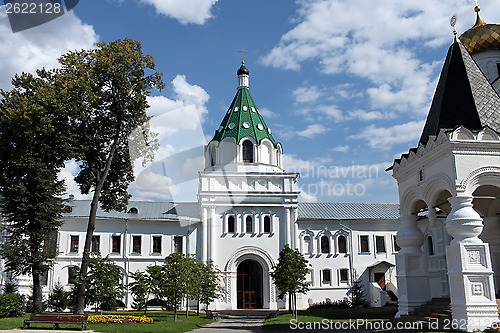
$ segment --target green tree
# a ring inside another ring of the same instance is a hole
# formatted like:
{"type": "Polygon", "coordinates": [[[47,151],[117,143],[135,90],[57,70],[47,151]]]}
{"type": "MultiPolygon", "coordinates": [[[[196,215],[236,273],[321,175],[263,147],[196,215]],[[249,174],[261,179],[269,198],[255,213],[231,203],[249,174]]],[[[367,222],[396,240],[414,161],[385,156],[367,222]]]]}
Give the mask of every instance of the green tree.
{"type": "Polygon", "coordinates": [[[360,279],[355,271],[353,273],[353,280],[352,284],[347,293],[347,294],[351,299],[351,306],[358,307],[358,306],[362,306],[366,304],[365,295],[365,293],[361,279],[360,279]]]}
{"type": "Polygon", "coordinates": [[[134,298],[134,302],[132,305],[134,309],[139,310],[144,310],[144,316],[147,312],[147,303],[149,299],[150,291],[150,283],[151,279],[147,272],[138,271],[130,275],[135,280],[129,286],[129,288],[132,293],[134,298]]]}
{"type": "Polygon", "coordinates": [[[201,273],[200,266],[198,265],[196,260],[193,255],[185,256],[185,263],[184,263],[186,271],[185,274],[184,289],[185,295],[184,293],[185,301],[185,317],[188,318],[189,316],[189,302],[190,298],[194,299],[193,295],[194,296],[199,288],[199,282],[198,278],[201,273]]]}
{"type": "Polygon", "coordinates": [[[165,297],[166,299],[166,292],[164,287],[165,279],[164,273],[163,266],[152,265],[147,267],[145,272],[150,293],[160,302],[166,302],[165,297]]]}
{"type": "Polygon", "coordinates": [[[296,249],[291,249],[287,243],[284,247],[279,253],[278,264],[274,267],[274,271],[270,273],[275,285],[276,285],[281,293],[277,296],[282,300],[288,293],[289,301],[289,311],[293,313],[296,320],[297,318],[296,293],[306,293],[309,289],[309,285],[306,281],[306,277],[309,271],[308,268],[308,262],[300,252],[296,249]]]}
{"type": "Polygon", "coordinates": [[[221,273],[217,266],[213,263],[214,262],[210,260],[205,263],[197,263],[198,268],[195,282],[192,295],[193,299],[196,299],[198,304],[197,309],[197,313],[199,316],[199,303],[204,304],[207,310],[209,304],[215,300],[221,297],[226,293],[222,286],[221,279],[221,273]]]}
{"type": "Polygon", "coordinates": [[[79,271],[75,279],[75,285],[72,291],[72,297],[74,297],[76,302],[78,298],[78,284],[83,283],[87,286],[86,295],[86,305],[94,305],[95,311],[111,310],[116,308],[117,300],[123,297],[125,287],[122,282],[123,274],[118,266],[110,262],[108,257],[102,258],[99,254],[93,253],[90,257],[88,274],[86,276],[82,276],[79,271]]]}
{"type": "Polygon", "coordinates": [[[67,308],[69,304],[68,299],[68,292],[64,290],[64,288],[59,280],[54,286],[50,292],[48,298],[48,306],[52,311],[57,312],[62,312],[67,308]]]}
{"type": "MultiPolygon", "coordinates": [[[[134,179],[132,163],[137,157],[151,158],[157,144],[147,125],[149,118],[146,113],[148,106],[146,98],[154,88],[162,89],[164,85],[160,73],[154,72],[155,64],[153,57],[143,54],[140,43],[129,38],[108,43],[98,43],[96,49],[70,52],[60,58],[61,68],[58,72],[58,78],[64,85],[64,89],[72,93],[65,95],[68,103],[72,108],[73,121],[72,125],[75,135],[73,143],[76,150],[76,158],[80,166],[80,171],[75,179],[82,193],[87,194],[93,192],[80,274],[85,277],[88,270],[92,237],[95,226],[96,215],[99,204],[105,211],[125,209],[130,196],[127,191],[129,185],[134,179]],[[146,144],[129,145],[130,138],[139,139],[146,144]]],[[[82,282],[78,287],[78,294],[75,313],[83,313],[85,305],[85,286],[82,282]]]]}
{"type": "Polygon", "coordinates": [[[6,276],[3,288],[3,293],[6,294],[11,294],[18,293],[18,283],[17,279],[9,274],[6,275],[8,276],[6,276]]]}
{"type": "Polygon", "coordinates": [[[33,293],[32,312],[37,313],[42,311],[42,292],[40,279],[49,269],[53,260],[57,254],[54,244],[48,242],[62,223],[61,215],[65,205],[61,197],[64,190],[64,183],[58,179],[58,172],[64,165],[64,161],[70,157],[68,114],[65,106],[60,100],[60,86],[54,81],[54,72],[39,70],[36,76],[29,74],[16,75],[12,82],[14,88],[10,91],[0,90],[0,207],[6,228],[6,238],[0,249],[0,254],[6,261],[6,271],[13,275],[28,274],[32,276],[33,293]]]}
{"type": "Polygon", "coordinates": [[[189,281],[193,272],[193,267],[195,264],[195,259],[190,256],[186,256],[181,253],[173,253],[166,257],[162,270],[162,276],[164,279],[162,287],[167,304],[174,310],[174,320],[177,320],[177,314],[183,299],[189,296],[189,281]]]}

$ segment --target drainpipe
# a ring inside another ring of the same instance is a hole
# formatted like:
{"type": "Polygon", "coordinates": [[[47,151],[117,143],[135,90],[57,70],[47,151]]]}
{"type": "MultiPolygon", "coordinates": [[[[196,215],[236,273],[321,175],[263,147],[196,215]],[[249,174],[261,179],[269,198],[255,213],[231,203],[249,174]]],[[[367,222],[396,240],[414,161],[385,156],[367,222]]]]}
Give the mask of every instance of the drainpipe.
{"type": "MultiPolygon", "coordinates": [[[[125,284],[128,288],[129,282],[129,275],[130,259],[128,255],[127,246],[128,225],[128,219],[124,219],[125,225],[124,241],[123,256],[124,260],[125,278],[125,284]]],[[[125,295],[125,309],[128,309],[129,295],[128,289],[125,295]]]]}
{"type": "Polygon", "coordinates": [[[348,255],[349,259],[350,285],[352,288],[353,284],[354,273],[353,262],[353,252],[352,233],[352,229],[343,224],[339,222],[339,225],[343,228],[347,229],[349,232],[349,251],[348,255]]]}

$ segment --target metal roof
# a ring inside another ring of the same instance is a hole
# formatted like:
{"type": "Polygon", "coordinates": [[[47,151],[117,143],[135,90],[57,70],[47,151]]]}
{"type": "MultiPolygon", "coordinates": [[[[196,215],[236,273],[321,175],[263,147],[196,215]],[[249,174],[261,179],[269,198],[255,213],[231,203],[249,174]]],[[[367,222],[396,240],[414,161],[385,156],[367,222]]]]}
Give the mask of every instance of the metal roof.
{"type": "MultiPolygon", "coordinates": [[[[304,220],[355,220],[378,219],[399,219],[399,204],[361,203],[299,203],[298,218],[304,220]]],[[[130,201],[125,213],[116,211],[106,212],[99,208],[96,218],[103,219],[153,220],[176,221],[183,220],[194,221],[200,221],[200,211],[198,202],[184,202],[180,203],[166,202],[136,201],[130,201]],[[131,208],[137,208],[137,213],[130,212],[131,208]]],[[[64,217],[81,218],[87,218],[90,210],[90,200],[72,200],[67,203],[72,207],[72,212],[63,214],[64,217]]]]}
{"type": "Polygon", "coordinates": [[[500,131],[500,98],[481,70],[460,41],[455,41],[450,47],[444,64],[425,125],[420,140],[421,144],[426,144],[431,135],[437,136],[441,129],[453,129],[459,126],[463,126],[470,130],[480,130],[487,126],[496,131],[500,131]]]}
{"type": "MultiPolygon", "coordinates": [[[[96,218],[103,219],[117,219],[140,220],[167,220],[176,221],[181,220],[196,221],[200,221],[199,206],[198,202],[185,202],[181,203],[165,202],[135,201],[130,201],[125,212],[112,211],[106,212],[99,207],[96,218]],[[133,207],[138,212],[135,213],[133,207]]],[[[85,218],[89,216],[91,200],[69,200],[68,205],[72,207],[72,212],[63,214],[64,217],[85,218]]]]}
{"type": "Polygon", "coordinates": [[[254,138],[258,145],[263,139],[268,138],[276,147],[277,143],[276,142],[258,109],[250,93],[249,88],[239,88],[219,128],[217,129],[212,141],[221,142],[224,138],[229,137],[233,139],[237,145],[240,143],[241,139],[248,136],[254,138]]]}
{"type": "Polygon", "coordinates": [[[399,204],[359,203],[299,203],[298,210],[299,219],[314,220],[354,220],[377,219],[399,219],[399,204]]]}

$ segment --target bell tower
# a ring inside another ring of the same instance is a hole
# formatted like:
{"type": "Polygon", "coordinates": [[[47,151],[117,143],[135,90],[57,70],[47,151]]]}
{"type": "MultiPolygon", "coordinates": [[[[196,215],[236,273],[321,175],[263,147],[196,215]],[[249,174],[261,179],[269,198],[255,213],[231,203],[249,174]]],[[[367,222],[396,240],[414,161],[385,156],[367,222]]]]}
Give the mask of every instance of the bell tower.
{"type": "Polygon", "coordinates": [[[216,302],[217,309],[258,308],[277,309],[276,291],[269,276],[269,272],[284,245],[289,244],[293,249],[297,237],[298,173],[287,173],[282,166],[282,145],[275,140],[270,129],[265,122],[249,91],[249,71],[243,62],[237,71],[238,81],[237,92],[212,139],[205,148],[205,169],[199,174],[199,199],[202,215],[202,243],[201,252],[203,261],[211,260],[223,271],[226,291],[225,300],[216,302]],[[260,282],[248,284],[242,279],[245,277],[260,282]]]}

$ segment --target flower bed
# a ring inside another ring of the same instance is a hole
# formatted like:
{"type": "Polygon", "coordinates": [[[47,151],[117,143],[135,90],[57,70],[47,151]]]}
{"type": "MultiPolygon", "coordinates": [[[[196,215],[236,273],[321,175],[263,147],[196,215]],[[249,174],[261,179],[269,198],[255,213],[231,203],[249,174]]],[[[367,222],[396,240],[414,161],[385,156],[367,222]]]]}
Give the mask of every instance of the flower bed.
{"type": "Polygon", "coordinates": [[[116,315],[92,315],[88,317],[88,323],[153,323],[153,319],[145,316],[138,316],[116,315]]]}

